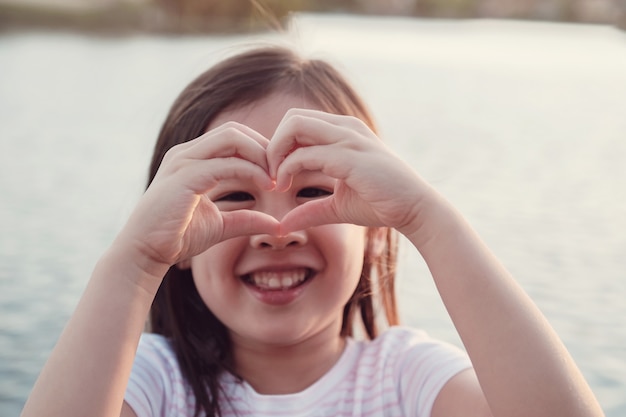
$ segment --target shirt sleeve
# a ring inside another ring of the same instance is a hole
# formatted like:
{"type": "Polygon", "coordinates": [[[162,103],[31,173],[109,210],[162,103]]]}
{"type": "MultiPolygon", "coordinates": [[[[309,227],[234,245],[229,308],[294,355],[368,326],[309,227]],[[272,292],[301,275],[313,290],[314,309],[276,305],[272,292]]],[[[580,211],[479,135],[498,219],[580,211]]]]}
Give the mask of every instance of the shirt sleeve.
{"type": "Polygon", "coordinates": [[[430,338],[424,331],[403,328],[395,330],[403,341],[396,357],[394,372],[396,373],[405,414],[409,416],[430,417],[433,405],[440,391],[449,380],[460,372],[472,367],[469,357],[463,350],[449,343],[430,338]]]}
{"type": "Polygon", "coordinates": [[[126,389],[125,400],[138,417],[160,417],[181,415],[178,411],[185,409],[188,396],[175,355],[166,339],[160,335],[148,334],[142,334],[128,384],[126,389]]]}

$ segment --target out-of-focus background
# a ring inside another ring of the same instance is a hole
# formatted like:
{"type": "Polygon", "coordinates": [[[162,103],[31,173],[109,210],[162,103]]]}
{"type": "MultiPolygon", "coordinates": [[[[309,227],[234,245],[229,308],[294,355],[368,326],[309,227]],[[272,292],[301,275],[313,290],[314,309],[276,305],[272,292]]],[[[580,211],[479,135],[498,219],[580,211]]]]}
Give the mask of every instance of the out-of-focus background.
{"type": "Polygon", "coordinates": [[[71,28],[84,30],[112,32],[129,31],[180,33],[214,33],[218,31],[235,32],[266,27],[269,15],[280,21],[293,12],[342,13],[365,15],[407,16],[425,18],[485,18],[572,22],[615,25],[622,28],[626,27],[626,0],[620,0],[231,0],[227,1],[217,0],[0,0],[0,25],[7,27],[71,28]]]}
{"type": "MultiPolygon", "coordinates": [[[[76,303],[98,257],[110,243],[142,193],[152,146],[161,123],[174,97],[195,75],[245,44],[276,41],[331,61],[347,74],[370,105],[378,121],[382,137],[465,213],[471,222],[541,308],[566,343],[609,417],[626,416],[626,123],[626,0],[348,0],[344,1],[74,0],[0,0],[0,416],[17,416],[34,381],[76,303]]],[[[434,336],[460,344],[419,255],[404,242],[399,277],[401,310],[405,323],[424,328],[434,336]]]]}

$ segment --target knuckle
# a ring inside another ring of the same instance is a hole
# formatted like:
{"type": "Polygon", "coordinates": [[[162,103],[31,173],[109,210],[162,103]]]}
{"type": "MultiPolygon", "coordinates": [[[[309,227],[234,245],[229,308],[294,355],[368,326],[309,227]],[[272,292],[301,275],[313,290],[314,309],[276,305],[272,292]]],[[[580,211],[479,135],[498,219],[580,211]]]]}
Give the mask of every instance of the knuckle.
{"type": "Polygon", "coordinates": [[[296,115],[300,115],[302,113],[302,109],[296,108],[292,108],[288,109],[285,115],[287,117],[291,117],[296,115]]]}
{"type": "Polygon", "coordinates": [[[183,151],[179,144],[169,149],[166,153],[165,153],[159,168],[159,171],[172,173],[180,171],[185,165],[183,161],[183,151]]]}
{"type": "Polygon", "coordinates": [[[180,152],[180,144],[172,147],[168,149],[165,153],[163,157],[162,164],[169,164],[180,152]]]}
{"type": "Polygon", "coordinates": [[[241,132],[240,131],[240,125],[238,122],[232,121],[227,121],[220,127],[224,130],[229,133],[241,132]]]}
{"type": "MultiPolygon", "coordinates": [[[[299,113],[292,114],[289,118],[287,123],[288,123],[292,130],[297,131],[302,130],[306,125],[307,118],[303,115],[299,113]]],[[[292,108],[290,111],[293,110],[292,108]]]]}

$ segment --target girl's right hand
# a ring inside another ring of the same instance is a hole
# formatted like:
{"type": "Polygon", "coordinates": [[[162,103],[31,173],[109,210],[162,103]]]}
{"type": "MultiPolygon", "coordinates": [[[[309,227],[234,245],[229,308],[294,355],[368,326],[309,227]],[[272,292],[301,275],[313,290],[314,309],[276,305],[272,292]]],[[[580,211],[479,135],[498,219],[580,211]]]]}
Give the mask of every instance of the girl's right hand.
{"type": "Polygon", "coordinates": [[[118,238],[128,245],[147,261],[170,266],[189,259],[221,241],[237,236],[264,233],[276,234],[279,230],[279,222],[271,216],[257,211],[243,210],[220,212],[206,194],[222,180],[253,181],[259,188],[270,190],[275,185],[267,173],[266,150],[269,141],[257,132],[243,125],[233,122],[228,122],[191,141],[175,146],[167,152],[154,179],[141,199],[118,238]]]}

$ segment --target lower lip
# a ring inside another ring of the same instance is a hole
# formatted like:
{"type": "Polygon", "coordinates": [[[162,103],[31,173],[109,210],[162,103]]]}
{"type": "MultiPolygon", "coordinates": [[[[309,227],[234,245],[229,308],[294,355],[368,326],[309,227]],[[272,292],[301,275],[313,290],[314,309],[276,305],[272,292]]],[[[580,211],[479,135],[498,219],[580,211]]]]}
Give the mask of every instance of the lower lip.
{"type": "Polygon", "coordinates": [[[282,290],[283,289],[275,290],[269,290],[261,289],[253,285],[247,284],[246,286],[251,292],[256,299],[268,305],[279,306],[290,304],[300,296],[310,281],[310,279],[299,286],[290,289],[282,290]]]}

